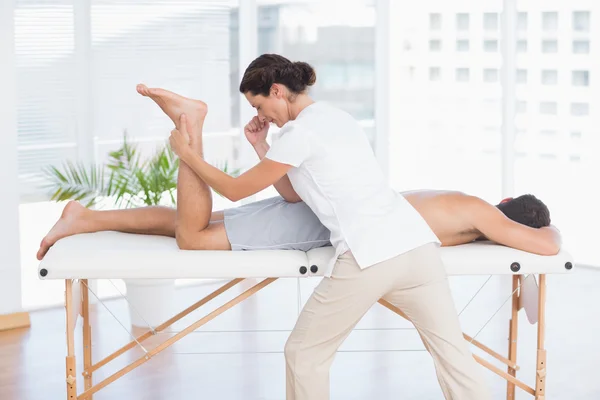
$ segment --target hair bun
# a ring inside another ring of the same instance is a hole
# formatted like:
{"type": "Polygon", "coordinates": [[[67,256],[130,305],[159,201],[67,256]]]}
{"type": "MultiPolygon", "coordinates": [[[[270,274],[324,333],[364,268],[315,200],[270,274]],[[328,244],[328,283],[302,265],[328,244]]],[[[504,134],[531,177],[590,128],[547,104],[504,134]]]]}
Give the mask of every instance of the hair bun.
{"type": "Polygon", "coordinates": [[[316,82],[316,72],[307,62],[293,62],[283,56],[276,54],[263,54],[254,60],[248,67],[245,72],[239,89],[241,93],[251,92],[254,96],[260,94],[265,96],[269,96],[272,85],[276,83],[285,85],[291,93],[297,94],[302,93],[310,86],[316,82]]]}
{"type": "Polygon", "coordinates": [[[303,83],[307,86],[312,86],[316,81],[316,73],[314,69],[306,62],[293,62],[294,66],[300,74],[303,83]]]}

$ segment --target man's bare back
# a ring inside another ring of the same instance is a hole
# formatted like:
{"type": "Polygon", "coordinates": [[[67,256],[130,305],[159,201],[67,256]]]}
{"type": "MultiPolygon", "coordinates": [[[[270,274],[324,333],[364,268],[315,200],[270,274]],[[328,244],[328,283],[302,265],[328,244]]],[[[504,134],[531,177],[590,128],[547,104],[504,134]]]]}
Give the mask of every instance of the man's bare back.
{"type": "Polygon", "coordinates": [[[450,246],[468,243],[480,238],[482,235],[470,222],[468,215],[471,197],[461,192],[453,191],[420,190],[416,191],[402,192],[403,197],[418,211],[438,237],[442,243],[442,246],[450,246]]]}

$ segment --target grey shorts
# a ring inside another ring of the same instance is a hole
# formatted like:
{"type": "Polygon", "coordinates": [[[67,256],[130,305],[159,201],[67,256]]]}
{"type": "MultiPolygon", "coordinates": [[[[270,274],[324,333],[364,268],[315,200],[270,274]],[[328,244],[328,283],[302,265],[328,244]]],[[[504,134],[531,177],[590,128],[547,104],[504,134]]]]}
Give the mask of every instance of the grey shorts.
{"type": "Polygon", "coordinates": [[[238,207],[224,210],[224,226],[233,251],[242,250],[298,250],[307,251],[314,248],[330,245],[330,231],[324,227],[314,213],[304,202],[292,203],[286,202],[282,197],[274,197],[238,207]]]}

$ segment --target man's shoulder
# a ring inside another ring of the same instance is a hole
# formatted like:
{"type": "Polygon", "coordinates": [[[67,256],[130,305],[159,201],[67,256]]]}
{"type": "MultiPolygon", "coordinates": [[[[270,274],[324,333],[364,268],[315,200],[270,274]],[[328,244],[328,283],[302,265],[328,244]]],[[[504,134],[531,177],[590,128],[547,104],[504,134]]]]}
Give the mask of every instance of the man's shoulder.
{"type": "Polygon", "coordinates": [[[477,196],[464,193],[460,192],[456,192],[451,195],[454,199],[467,209],[474,212],[482,210],[491,209],[496,207],[483,199],[477,196]]]}

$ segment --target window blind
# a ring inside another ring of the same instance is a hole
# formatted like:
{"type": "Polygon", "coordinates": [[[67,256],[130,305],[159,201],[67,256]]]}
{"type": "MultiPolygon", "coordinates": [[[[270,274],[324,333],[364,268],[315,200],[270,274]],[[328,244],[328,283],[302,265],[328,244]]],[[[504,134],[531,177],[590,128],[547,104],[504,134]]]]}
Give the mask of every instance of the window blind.
{"type": "Polygon", "coordinates": [[[125,131],[132,140],[140,140],[142,150],[154,151],[158,145],[165,142],[173,125],[156,105],[136,93],[136,84],[142,82],[152,86],[163,87],[190,97],[205,100],[209,105],[209,116],[204,127],[206,132],[226,132],[231,128],[230,51],[230,19],[232,2],[228,0],[17,0],[15,15],[15,43],[17,67],[19,162],[20,190],[22,199],[42,199],[48,194],[41,186],[43,182],[42,168],[49,165],[59,165],[66,160],[76,160],[81,146],[95,149],[84,162],[103,162],[108,152],[120,146],[125,131]],[[86,101],[91,111],[83,125],[77,106],[86,101]],[[88,58],[82,63],[77,51],[84,51],[88,58]],[[88,1],[86,8],[74,1],[88,1]],[[90,23],[76,24],[76,18],[90,23]],[[81,91],[82,82],[90,89],[81,91]],[[79,68],[87,68],[84,74],[79,68]]]}
{"type": "Polygon", "coordinates": [[[209,116],[204,126],[205,132],[224,132],[230,129],[231,98],[229,77],[230,63],[229,49],[231,4],[226,1],[141,1],[91,0],[91,32],[92,48],[93,134],[97,141],[96,154],[100,161],[111,150],[118,147],[125,131],[133,140],[140,140],[141,151],[151,152],[166,141],[173,124],[151,100],[140,96],[135,89],[137,83],[144,83],[151,87],[162,87],[191,98],[200,99],[209,104],[209,116]]]}
{"type": "Polygon", "coordinates": [[[75,73],[73,8],[72,1],[53,0],[40,2],[36,1],[17,0],[15,11],[15,35],[18,139],[18,169],[21,198],[32,196],[39,192],[40,168],[46,165],[56,163],[76,155],[75,129],[75,93],[72,77],[75,73]]]}

